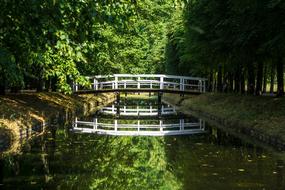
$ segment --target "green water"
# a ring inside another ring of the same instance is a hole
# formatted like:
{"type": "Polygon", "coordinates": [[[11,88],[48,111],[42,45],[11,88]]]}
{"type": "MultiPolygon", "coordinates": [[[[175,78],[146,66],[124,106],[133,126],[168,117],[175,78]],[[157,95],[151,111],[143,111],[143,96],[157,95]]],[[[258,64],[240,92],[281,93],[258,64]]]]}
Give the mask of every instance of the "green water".
{"type": "Polygon", "coordinates": [[[158,189],[173,190],[177,189],[202,190],[256,189],[281,190],[285,189],[285,177],[284,162],[276,158],[274,154],[256,146],[242,141],[237,138],[218,129],[207,126],[207,133],[201,134],[182,136],[154,137],[121,137],[74,133],[67,128],[68,125],[58,124],[60,125],[48,127],[46,135],[35,138],[23,145],[22,153],[18,155],[8,155],[0,160],[0,189],[105,189],[139,190],[158,189]]]}

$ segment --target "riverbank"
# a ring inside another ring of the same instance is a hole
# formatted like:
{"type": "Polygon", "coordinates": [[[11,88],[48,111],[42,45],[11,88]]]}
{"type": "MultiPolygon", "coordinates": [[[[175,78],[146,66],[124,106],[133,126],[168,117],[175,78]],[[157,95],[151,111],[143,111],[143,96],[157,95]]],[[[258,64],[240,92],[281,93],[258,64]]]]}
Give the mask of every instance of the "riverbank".
{"type": "Polygon", "coordinates": [[[104,105],[109,102],[114,100],[115,97],[113,93],[106,94],[90,95],[66,95],[59,93],[35,93],[17,94],[2,96],[0,96],[0,135],[5,136],[6,140],[0,143],[0,148],[6,149],[10,153],[17,152],[19,149],[19,143],[14,143],[23,139],[22,134],[26,132],[25,139],[26,139],[31,137],[30,132],[32,128],[41,128],[40,132],[41,131],[45,131],[43,129],[48,121],[57,114],[73,114],[76,112],[87,114],[96,111],[100,105],[104,105]]]}
{"type": "Polygon", "coordinates": [[[258,97],[237,95],[209,93],[197,96],[189,96],[180,97],[179,95],[167,94],[164,95],[164,99],[168,102],[178,107],[181,111],[195,115],[209,122],[235,131],[236,132],[247,135],[267,144],[271,145],[280,150],[285,150],[285,98],[263,97],[258,97]]]}

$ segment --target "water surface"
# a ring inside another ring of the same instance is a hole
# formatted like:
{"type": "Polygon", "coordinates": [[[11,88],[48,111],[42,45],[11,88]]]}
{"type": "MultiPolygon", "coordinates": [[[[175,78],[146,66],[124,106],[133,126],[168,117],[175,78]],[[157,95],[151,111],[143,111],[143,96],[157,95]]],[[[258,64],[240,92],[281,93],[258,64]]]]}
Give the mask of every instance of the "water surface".
{"type": "MultiPolygon", "coordinates": [[[[74,132],[70,129],[71,125],[63,121],[48,127],[45,135],[33,139],[23,144],[22,153],[18,155],[8,155],[0,160],[0,188],[5,189],[111,189],[133,190],[150,189],[186,189],[192,190],[209,189],[225,190],[232,189],[281,189],[285,189],[285,174],[283,161],[274,156],[273,152],[269,152],[253,144],[246,143],[239,139],[214,127],[206,126],[205,133],[179,136],[154,137],[136,136],[132,137],[124,136],[112,136],[74,132]]],[[[156,100],[133,100],[121,100],[124,106],[142,106],[157,105],[156,100]]],[[[100,113],[96,116],[111,120],[119,117],[100,113]]],[[[164,116],[150,116],[149,120],[154,122],[164,116]]],[[[92,115],[84,118],[89,119],[95,117],[92,115]]],[[[176,113],[173,119],[181,115],[176,113]]],[[[137,115],[133,120],[139,120],[137,115]]]]}

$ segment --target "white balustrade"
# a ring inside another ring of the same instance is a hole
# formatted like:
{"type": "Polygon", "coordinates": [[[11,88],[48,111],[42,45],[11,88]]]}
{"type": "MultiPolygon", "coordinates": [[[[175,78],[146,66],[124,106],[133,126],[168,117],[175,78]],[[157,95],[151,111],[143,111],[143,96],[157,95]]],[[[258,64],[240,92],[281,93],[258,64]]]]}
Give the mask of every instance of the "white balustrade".
{"type": "Polygon", "coordinates": [[[146,90],[150,89],[151,90],[165,90],[172,91],[192,92],[205,93],[206,89],[206,79],[202,78],[193,77],[177,76],[172,75],[142,74],[138,75],[126,74],[113,74],[115,75],[104,76],[98,75],[100,76],[91,76],[86,78],[91,82],[91,86],[89,88],[83,87],[75,83],[73,84],[73,88],[74,92],[88,91],[109,90],[131,89],[133,90],[137,89],[142,90],[142,89],[146,90]]]}
{"type": "MultiPolygon", "coordinates": [[[[154,116],[159,114],[158,109],[151,106],[148,108],[141,108],[137,106],[136,108],[128,108],[125,106],[121,107],[123,108],[119,108],[120,110],[120,115],[125,116],[135,116],[139,115],[144,116],[154,116]]],[[[164,107],[162,104],[161,109],[161,115],[169,115],[177,113],[174,107],[164,107]]],[[[113,114],[113,115],[117,114],[117,110],[115,109],[115,105],[113,103],[113,105],[108,107],[104,107],[99,111],[106,114],[113,114]]]]}
{"type": "Polygon", "coordinates": [[[145,136],[158,136],[175,135],[192,134],[205,133],[205,122],[201,120],[197,122],[187,122],[183,119],[181,119],[175,123],[163,123],[163,120],[159,120],[157,124],[144,124],[139,120],[132,124],[120,123],[120,120],[115,119],[112,123],[108,123],[100,122],[95,118],[92,122],[82,121],[78,121],[76,117],[73,129],[75,132],[90,133],[94,133],[112,135],[116,135],[121,136],[119,135],[138,136],[140,135],[145,136]],[[93,125],[93,128],[88,127],[93,125]]]}

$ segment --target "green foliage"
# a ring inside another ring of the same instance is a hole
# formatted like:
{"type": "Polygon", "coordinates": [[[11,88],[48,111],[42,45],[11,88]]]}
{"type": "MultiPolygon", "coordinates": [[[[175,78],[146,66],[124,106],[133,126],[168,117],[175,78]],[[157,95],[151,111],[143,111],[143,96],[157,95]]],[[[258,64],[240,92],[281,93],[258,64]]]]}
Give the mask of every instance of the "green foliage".
{"type": "Polygon", "coordinates": [[[284,33],[285,29],[284,24],[284,18],[285,1],[274,0],[270,1],[262,0],[242,1],[226,0],[228,1],[208,0],[200,0],[198,1],[187,1],[185,5],[183,17],[179,19],[184,23],[181,25],[177,25],[168,31],[168,42],[166,56],[166,64],[171,70],[176,67],[175,73],[208,77],[210,82],[212,77],[216,78],[218,72],[218,68],[222,66],[223,84],[233,83],[233,77],[239,92],[238,86],[242,84],[241,78],[246,78],[248,89],[256,86],[257,94],[261,85],[258,85],[261,81],[263,74],[264,67],[271,67],[271,63],[277,66],[277,71],[279,78],[278,84],[282,87],[284,62],[282,59],[284,52],[284,33]]]}
{"type": "Polygon", "coordinates": [[[5,85],[18,86],[22,86],[23,84],[23,76],[20,70],[15,62],[15,58],[14,57],[11,53],[4,49],[3,50],[0,46],[0,73],[2,73],[0,76],[0,85],[5,85]]]}
{"type": "MultiPolygon", "coordinates": [[[[59,90],[66,92],[70,92],[70,81],[78,82],[83,85],[89,84],[80,76],[88,75],[122,73],[151,73],[162,71],[162,66],[164,61],[165,27],[171,17],[172,14],[176,9],[171,0],[163,1],[157,0],[153,1],[149,0],[135,1],[122,0],[118,1],[107,1],[87,0],[83,1],[73,0],[51,0],[47,1],[41,0],[36,1],[32,0],[23,0],[19,1],[11,0],[4,0],[0,2],[1,11],[0,16],[0,46],[8,50],[14,59],[20,73],[26,77],[30,77],[34,80],[39,80],[43,79],[47,81],[55,79],[59,90]]],[[[14,82],[7,85],[9,86],[14,85],[19,80],[9,77],[14,82]]],[[[19,79],[21,83],[26,82],[30,82],[19,79]]]]}

